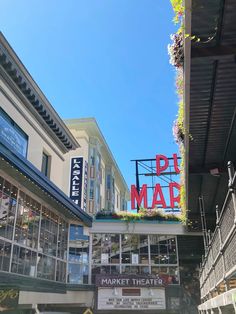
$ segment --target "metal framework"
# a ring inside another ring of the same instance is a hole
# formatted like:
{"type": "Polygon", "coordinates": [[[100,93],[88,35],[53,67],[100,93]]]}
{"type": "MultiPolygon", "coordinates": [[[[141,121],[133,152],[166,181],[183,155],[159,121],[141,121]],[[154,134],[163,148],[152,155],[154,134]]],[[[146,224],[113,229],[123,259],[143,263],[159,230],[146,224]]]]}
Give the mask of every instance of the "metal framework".
{"type": "MultiPolygon", "coordinates": [[[[130,161],[135,163],[135,169],[136,187],[139,194],[142,184],[147,184],[147,189],[153,193],[155,188],[155,184],[160,184],[164,194],[165,198],[169,201],[169,195],[168,193],[169,183],[174,182],[179,183],[179,176],[174,169],[173,157],[168,158],[169,164],[167,169],[159,175],[157,173],[156,160],[155,158],[147,159],[135,159],[130,161]]],[[[167,206],[166,211],[169,212],[179,212],[180,208],[177,206],[173,207],[167,206]]],[[[137,204],[137,211],[139,210],[139,206],[137,204]]],[[[176,159],[181,160],[180,156],[176,159]]],[[[150,197],[150,192],[147,197],[150,197]]]]}

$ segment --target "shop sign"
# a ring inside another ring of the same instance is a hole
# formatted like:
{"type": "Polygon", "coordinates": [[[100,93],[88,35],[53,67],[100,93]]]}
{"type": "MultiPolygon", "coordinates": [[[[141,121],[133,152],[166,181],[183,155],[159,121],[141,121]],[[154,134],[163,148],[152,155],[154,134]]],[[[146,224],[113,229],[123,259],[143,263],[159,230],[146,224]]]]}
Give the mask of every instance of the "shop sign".
{"type": "MultiPolygon", "coordinates": [[[[150,208],[154,208],[158,207],[165,208],[169,207],[174,208],[180,201],[180,185],[176,182],[171,181],[168,186],[169,190],[169,194],[170,204],[167,204],[165,198],[162,187],[158,182],[153,188],[154,191],[151,204],[148,204],[148,188],[147,184],[143,184],[138,192],[136,185],[131,185],[131,208],[136,210],[136,203],[139,207],[150,208]]],[[[165,173],[165,171],[169,166],[169,160],[166,156],[162,155],[156,155],[156,175],[159,176],[165,173]]],[[[176,174],[180,173],[178,166],[178,159],[177,154],[173,154],[173,167],[176,174]]]]}
{"type": "Polygon", "coordinates": [[[84,182],[83,197],[83,210],[86,211],[87,207],[87,194],[88,178],[88,163],[85,159],[84,166],[84,182]]]}
{"type": "Polygon", "coordinates": [[[28,141],[26,134],[23,133],[18,126],[14,125],[12,125],[9,117],[9,122],[8,120],[4,113],[0,107],[0,141],[4,142],[12,148],[12,150],[16,152],[26,158],[28,141]]]}
{"type": "Polygon", "coordinates": [[[19,291],[14,289],[3,289],[1,290],[0,291],[0,311],[9,310],[17,307],[18,303],[19,295],[19,291]]]}
{"type": "Polygon", "coordinates": [[[97,275],[96,278],[96,286],[101,287],[159,287],[167,284],[167,282],[168,276],[146,276],[124,275],[97,275]]]}
{"type": "Polygon", "coordinates": [[[101,264],[108,264],[109,262],[108,258],[108,254],[106,253],[102,253],[101,256],[101,264]]]}
{"type": "MultiPolygon", "coordinates": [[[[132,294],[132,289],[129,289],[130,295],[123,294],[123,290],[128,290],[124,288],[98,288],[97,309],[100,310],[128,310],[126,311],[135,310],[140,310],[144,311],[153,310],[162,310],[166,309],[165,290],[164,288],[140,288],[140,294],[136,295],[132,294]]],[[[136,287],[134,290],[138,290],[136,287]]]]}
{"type": "Polygon", "coordinates": [[[134,265],[139,264],[139,254],[132,254],[131,256],[132,264],[136,264],[134,265]]]}
{"type": "Polygon", "coordinates": [[[70,197],[80,208],[81,206],[82,191],[82,187],[83,167],[83,157],[73,157],[71,159],[70,181],[70,197]]]}

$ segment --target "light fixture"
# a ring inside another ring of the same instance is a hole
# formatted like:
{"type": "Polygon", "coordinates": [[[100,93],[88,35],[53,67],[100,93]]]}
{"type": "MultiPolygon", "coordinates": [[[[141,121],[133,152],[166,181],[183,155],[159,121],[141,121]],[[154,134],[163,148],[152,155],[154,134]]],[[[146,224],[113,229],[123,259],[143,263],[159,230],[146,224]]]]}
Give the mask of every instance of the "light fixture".
{"type": "Polygon", "coordinates": [[[210,174],[214,176],[220,176],[220,173],[218,168],[212,168],[214,169],[210,169],[210,174]]]}

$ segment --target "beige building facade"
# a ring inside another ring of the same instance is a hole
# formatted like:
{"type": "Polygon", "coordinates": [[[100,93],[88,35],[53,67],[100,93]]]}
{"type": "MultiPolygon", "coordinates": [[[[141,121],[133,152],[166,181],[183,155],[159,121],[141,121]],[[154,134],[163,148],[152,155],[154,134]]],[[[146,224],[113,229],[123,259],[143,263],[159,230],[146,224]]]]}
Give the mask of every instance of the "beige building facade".
{"type": "Polygon", "coordinates": [[[129,199],[129,189],[114,158],[98,125],[94,118],[85,118],[83,119],[76,119],[66,120],[65,122],[67,126],[80,145],[81,146],[70,152],[66,155],[64,171],[64,175],[69,174],[70,178],[68,180],[64,180],[63,188],[66,193],[70,193],[71,185],[73,182],[73,178],[71,170],[72,165],[70,161],[74,158],[79,157],[83,159],[82,179],[81,190],[79,194],[81,207],[85,211],[94,216],[99,210],[116,211],[127,211],[127,202],[129,199]]]}

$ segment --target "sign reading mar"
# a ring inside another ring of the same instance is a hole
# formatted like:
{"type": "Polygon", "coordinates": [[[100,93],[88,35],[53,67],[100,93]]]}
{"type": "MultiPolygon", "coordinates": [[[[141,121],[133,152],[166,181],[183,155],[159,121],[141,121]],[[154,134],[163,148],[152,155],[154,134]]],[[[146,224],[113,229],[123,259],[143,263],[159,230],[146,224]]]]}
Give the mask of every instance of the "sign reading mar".
{"type": "MultiPolygon", "coordinates": [[[[131,185],[131,209],[135,209],[137,204],[139,207],[150,208],[161,207],[165,209],[168,206],[172,208],[176,207],[180,201],[180,186],[178,183],[171,181],[168,186],[169,190],[169,198],[170,204],[167,204],[163,193],[161,185],[159,183],[154,186],[154,191],[152,199],[152,204],[148,204],[147,184],[143,184],[138,192],[136,185],[131,185]]],[[[159,176],[163,174],[165,170],[169,167],[169,160],[166,156],[162,155],[156,155],[156,175],[159,176]]],[[[175,173],[179,175],[180,171],[178,165],[178,159],[177,154],[173,154],[173,165],[175,173]]]]}

